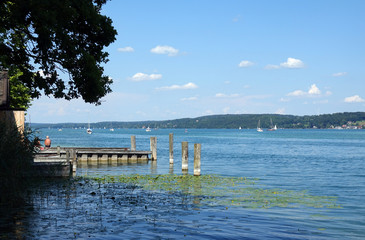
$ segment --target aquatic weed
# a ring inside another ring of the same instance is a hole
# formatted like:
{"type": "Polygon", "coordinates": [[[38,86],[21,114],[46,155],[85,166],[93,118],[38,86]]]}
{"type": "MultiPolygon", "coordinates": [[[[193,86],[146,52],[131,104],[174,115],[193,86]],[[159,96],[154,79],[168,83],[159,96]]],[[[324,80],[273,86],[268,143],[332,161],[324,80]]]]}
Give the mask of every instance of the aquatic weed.
{"type": "Polygon", "coordinates": [[[170,174],[152,175],[146,175],[132,174],[130,175],[109,176],[95,177],[85,177],[88,179],[95,181],[99,184],[116,183],[126,184],[133,192],[136,187],[144,188],[144,190],[184,194],[195,197],[200,197],[200,203],[211,205],[239,206],[247,208],[270,208],[274,207],[293,208],[303,206],[315,208],[339,208],[340,206],[336,203],[337,197],[309,195],[307,191],[296,191],[281,189],[265,189],[257,184],[258,178],[234,177],[228,177],[216,175],[205,175],[201,176],[183,175],[170,174]]]}

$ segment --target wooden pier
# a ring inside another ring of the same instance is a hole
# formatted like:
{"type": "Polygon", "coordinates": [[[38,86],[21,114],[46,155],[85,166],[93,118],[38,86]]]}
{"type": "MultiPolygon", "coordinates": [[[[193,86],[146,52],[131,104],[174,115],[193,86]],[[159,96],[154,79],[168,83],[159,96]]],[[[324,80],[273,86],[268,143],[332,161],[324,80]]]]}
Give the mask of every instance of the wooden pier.
{"type": "Polygon", "coordinates": [[[48,149],[39,151],[34,158],[34,165],[38,168],[43,169],[42,172],[53,171],[52,175],[57,176],[67,176],[73,172],[76,172],[77,166],[90,165],[110,165],[115,166],[125,164],[129,164],[148,163],[152,156],[152,151],[141,151],[131,150],[128,148],[91,148],[69,147],[65,148],[57,147],[53,147],[48,149]]]}

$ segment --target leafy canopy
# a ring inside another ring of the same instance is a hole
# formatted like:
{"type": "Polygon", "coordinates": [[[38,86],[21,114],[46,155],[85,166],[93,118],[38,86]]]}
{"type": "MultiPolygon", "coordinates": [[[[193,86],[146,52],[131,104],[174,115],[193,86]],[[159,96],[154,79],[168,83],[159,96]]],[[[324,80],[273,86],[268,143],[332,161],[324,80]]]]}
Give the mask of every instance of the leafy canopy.
{"type": "Polygon", "coordinates": [[[111,91],[110,86],[112,80],[103,74],[104,69],[102,65],[108,62],[108,53],[102,49],[115,41],[116,31],[113,27],[111,19],[101,14],[101,8],[108,0],[7,0],[2,0],[0,4],[0,68],[6,68],[10,70],[17,68],[23,73],[18,79],[30,90],[31,98],[38,98],[43,91],[45,95],[52,95],[57,98],[72,99],[82,97],[85,102],[100,104],[100,99],[111,91]],[[59,73],[63,72],[68,77],[68,81],[60,78],[59,73]]]}

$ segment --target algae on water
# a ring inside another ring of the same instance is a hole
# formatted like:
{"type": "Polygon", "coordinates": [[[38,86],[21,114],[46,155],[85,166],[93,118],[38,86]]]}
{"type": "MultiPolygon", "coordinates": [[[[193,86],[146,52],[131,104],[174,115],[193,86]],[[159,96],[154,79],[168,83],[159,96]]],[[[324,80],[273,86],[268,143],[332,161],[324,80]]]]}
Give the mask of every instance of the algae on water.
{"type": "Polygon", "coordinates": [[[317,196],[308,194],[306,191],[296,191],[281,189],[265,189],[257,184],[258,179],[254,178],[232,177],[227,177],[216,175],[206,175],[200,176],[167,174],[159,175],[144,175],[135,174],[131,175],[108,176],[96,177],[84,177],[86,178],[101,183],[121,183],[131,185],[152,191],[163,191],[173,193],[180,193],[200,198],[199,204],[234,206],[239,206],[247,208],[271,208],[275,207],[292,208],[303,206],[318,208],[339,208],[336,197],[326,196],[317,196]]]}

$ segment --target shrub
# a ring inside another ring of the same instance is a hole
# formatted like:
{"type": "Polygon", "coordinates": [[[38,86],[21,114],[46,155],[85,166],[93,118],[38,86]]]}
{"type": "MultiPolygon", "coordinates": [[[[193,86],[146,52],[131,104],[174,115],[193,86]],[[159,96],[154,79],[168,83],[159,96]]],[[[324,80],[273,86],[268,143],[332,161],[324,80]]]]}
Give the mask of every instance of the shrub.
{"type": "Polygon", "coordinates": [[[27,178],[31,176],[33,156],[33,143],[30,142],[26,133],[23,134],[18,131],[17,127],[10,123],[0,122],[0,195],[0,204],[5,205],[9,204],[14,206],[23,204],[25,200],[25,193],[28,180],[27,178]]]}

